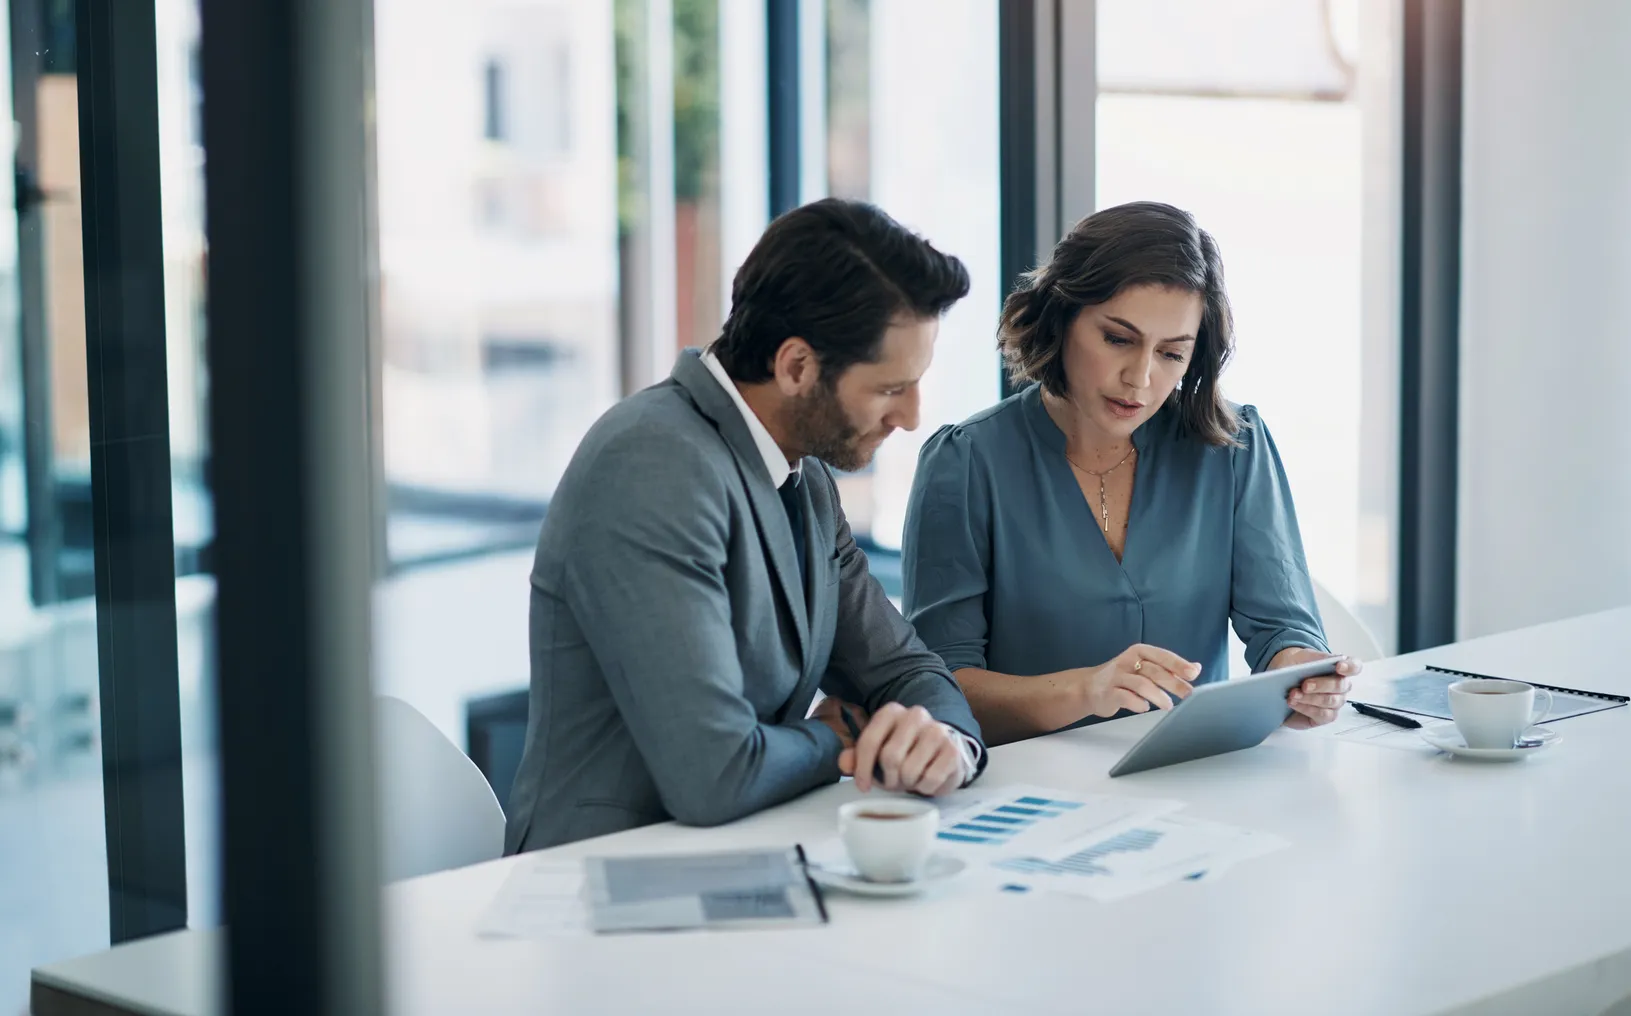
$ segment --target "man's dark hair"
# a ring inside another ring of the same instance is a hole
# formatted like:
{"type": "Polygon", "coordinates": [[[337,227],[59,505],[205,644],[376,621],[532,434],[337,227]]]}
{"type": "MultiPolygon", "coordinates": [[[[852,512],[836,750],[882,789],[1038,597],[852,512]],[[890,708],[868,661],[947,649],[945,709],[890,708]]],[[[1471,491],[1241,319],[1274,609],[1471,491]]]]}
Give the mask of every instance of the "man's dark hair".
{"type": "Polygon", "coordinates": [[[856,362],[876,362],[885,330],[900,317],[936,318],[969,292],[968,271],[959,259],[941,252],[873,205],[828,197],[792,210],[773,220],[732,281],[732,309],[712,350],[733,379],[747,384],[771,379],[775,355],[787,338],[800,337],[813,348],[827,385],[856,362]]]}
{"type": "Polygon", "coordinates": [[[999,328],[999,347],[1014,382],[1039,382],[1048,393],[1062,398],[1068,393],[1063,353],[1072,325],[1085,307],[1106,303],[1127,287],[1150,285],[1198,293],[1203,299],[1203,312],[1190,367],[1170,398],[1177,408],[1182,432],[1214,446],[1235,445],[1240,422],[1221,392],[1219,378],[1234,349],[1232,312],[1225,288],[1221,257],[1215,241],[1186,211],[1157,202],[1136,202],[1108,208],[1082,219],[1059,241],[1048,262],[1026,274],[1006,300],[999,328]]]}

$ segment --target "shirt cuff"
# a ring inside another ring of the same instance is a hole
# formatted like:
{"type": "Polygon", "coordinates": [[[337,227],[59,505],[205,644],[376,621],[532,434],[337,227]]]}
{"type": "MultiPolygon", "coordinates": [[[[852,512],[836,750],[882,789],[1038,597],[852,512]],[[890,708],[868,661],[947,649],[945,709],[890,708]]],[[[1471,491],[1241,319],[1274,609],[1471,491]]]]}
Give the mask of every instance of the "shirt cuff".
{"type": "Polygon", "coordinates": [[[1260,673],[1269,666],[1277,654],[1287,648],[1306,648],[1317,652],[1330,653],[1330,649],[1315,636],[1292,629],[1288,629],[1276,635],[1261,653],[1258,666],[1253,668],[1253,673],[1260,673]]]}
{"type": "Polygon", "coordinates": [[[978,762],[982,748],[972,737],[952,726],[942,723],[943,727],[955,737],[958,748],[961,768],[959,787],[967,787],[979,773],[978,762]]]}

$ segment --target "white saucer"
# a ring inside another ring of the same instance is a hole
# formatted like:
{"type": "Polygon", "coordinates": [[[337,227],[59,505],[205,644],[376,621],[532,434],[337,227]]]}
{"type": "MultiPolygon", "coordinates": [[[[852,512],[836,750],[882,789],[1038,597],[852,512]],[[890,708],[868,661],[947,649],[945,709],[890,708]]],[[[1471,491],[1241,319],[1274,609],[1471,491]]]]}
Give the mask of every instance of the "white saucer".
{"type": "Polygon", "coordinates": [[[861,895],[876,896],[901,896],[912,895],[947,882],[965,870],[966,864],[963,860],[946,854],[934,854],[927,860],[923,876],[914,881],[890,883],[874,882],[862,878],[846,861],[843,868],[825,867],[810,862],[808,869],[811,878],[823,886],[861,895]]]}
{"type": "Polygon", "coordinates": [[[1430,725],[1422,729],[1421,735],[1426,742],[1434,747],[1459,757],[1488,761],[1509,761],[1521,759],[1543,752],[1562,738],[1560,734],[1549,728],[1538,726],[1530,728],[1524,735],[1528,738],[1539,738],[1542,743],[1525,747],[1482,749],[1467,748],[1463,737],[1453,722],[1447,722],[1430,725]]]}

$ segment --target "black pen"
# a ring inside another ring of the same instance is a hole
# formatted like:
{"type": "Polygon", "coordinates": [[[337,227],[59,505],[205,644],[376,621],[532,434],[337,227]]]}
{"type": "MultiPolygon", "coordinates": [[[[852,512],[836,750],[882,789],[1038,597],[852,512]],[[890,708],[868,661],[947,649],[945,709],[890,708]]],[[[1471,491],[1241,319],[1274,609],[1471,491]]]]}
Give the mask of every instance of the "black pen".
{"type": "MultiPolygon", "coordinates": [[[[841,716],[853,742],[858,743],[861,735],[860,729],[844,706],[839,706],[841,716]]],[[[880,763],[874,763],[874,778],[880,785],[885,781],[885,775],[880,763]]]]}
{"type": "Polygon", "coordinates": [[[1370,717],[1381,720],[1406,729],[1418,729],[1423,725],[1418,721],[1414,719],[1355,701],[1350,700],[1349,704],[1361,714],[1370,717]]]}

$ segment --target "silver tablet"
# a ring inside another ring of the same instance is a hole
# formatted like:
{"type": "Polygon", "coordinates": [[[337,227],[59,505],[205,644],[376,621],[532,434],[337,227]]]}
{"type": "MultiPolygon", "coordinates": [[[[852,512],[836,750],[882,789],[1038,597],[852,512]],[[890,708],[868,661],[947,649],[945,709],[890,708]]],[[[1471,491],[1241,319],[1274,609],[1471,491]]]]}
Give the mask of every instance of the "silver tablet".
{"type": "Polygon", "coordinates": [[[1111,768],[1108,775],[1114,777],[1256,746],[1289,717],[1288,693],[1308,678],[1332,674],[1341,655],[1333,655],[1320,660],[1240,678],[1197,686],[1187,699],[1180,701],[1111,768]]]}

